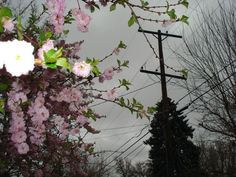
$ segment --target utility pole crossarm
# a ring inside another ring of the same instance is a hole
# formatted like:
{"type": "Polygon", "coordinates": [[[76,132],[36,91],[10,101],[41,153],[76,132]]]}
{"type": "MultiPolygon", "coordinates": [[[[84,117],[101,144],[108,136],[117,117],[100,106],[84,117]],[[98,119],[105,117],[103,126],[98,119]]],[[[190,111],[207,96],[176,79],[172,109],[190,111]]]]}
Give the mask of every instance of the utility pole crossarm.
{"type": "Polygon", "coordinates": [[[160,33],[162,36],[173,37],[178,38],[182,38],[182,36],[173,34],[169,34],[168,32],[164,33],[163,33],[159,30],[157,32],[152,31],[144,30],[140,28],[139,27],[138,32],[141,32],[149,34],[159,34],[159,31],[160,31],[160,33]]]}
{"type": "MultiPolygon", "coordinates": [[[[161,75],[161,73],[156,71],[153,71],[145,70],[141,68],[140,71],[140,72],[150,74],[161,75]]],[[[169,77],[178,79],[187,80],[187,78],[183,76],[179,76],[170,74],[165,74],[166,77],[169,77]]]]}

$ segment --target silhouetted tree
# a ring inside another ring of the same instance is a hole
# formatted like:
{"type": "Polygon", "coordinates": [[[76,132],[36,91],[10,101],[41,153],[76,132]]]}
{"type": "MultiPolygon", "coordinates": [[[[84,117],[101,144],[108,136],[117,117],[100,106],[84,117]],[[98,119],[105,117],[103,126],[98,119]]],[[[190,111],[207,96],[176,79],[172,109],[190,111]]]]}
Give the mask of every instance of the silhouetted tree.
{"type": "Polygon", "coordinates": [[[226,140],[220,140],[208,141],[201,139],[198,143],[198,144],[201,149],[200,164],[201,166],[208,175],[210,177],[236,177],[236,145],[234,141],[226,140]]]}
{"type": "Polygon", "coordinates": [[[149,163],[147,162],[138,162],[134,164],[132,164],[130,160],[126,159],[118,158],[116,161],[116,170],[117,174],[121,177],[150,177],[149,163]]]}
{"type": "Polygon", "coordinates": [[[231,0],[218,2],[218,8],[212,12],[202,10],[202,17],[196,22],[197,26],[196,29],[192,30],[192,34],[185,39],[185,47],[183,47],[184,52],[180,50],[178,51],[178,56],[184,63],[186,68],[189,70],[188,75],[188,84],[184,86],[191,92],[192,99],[199,98],[194,102],[193,106],[196,111],[202,114],[202,118],[200,122],[201,126],[211,132],[221,136],[228,137],[236,139],[236,39],[235,41],[236,33],[236,7],[235,0],[231,0]]]}
{"type": "Polygon", "coordinates": [[[149,157],[151,161],[151,165],[152,177],[201,177],[202,176],[199,163],[199,158],[200,152],[198,147],[194,145],[191,139],[193,137],[193,133],[194,129],[189,126],[187,122],[186,116],[182,116],[182,112],[177,111],[177,107],[175,103],[169,99],[168,122],[171,132],[171,137],[169,141],[171,144],[171,150],[167,151],[166,144],[165,127],[163,123],[163,117],[162,110],[163,102],[157,103],[157,111],[151,123],[151,130],[150,128],[151,137],[144,143],[151,146],[151,149],[149,153],[149,157]],[[172,153],[172,159],[175,159],[172,163],[173,167],[173,171],[167,176],[167,166],[169,163],[166,157],[168,153],[172,153]]]}

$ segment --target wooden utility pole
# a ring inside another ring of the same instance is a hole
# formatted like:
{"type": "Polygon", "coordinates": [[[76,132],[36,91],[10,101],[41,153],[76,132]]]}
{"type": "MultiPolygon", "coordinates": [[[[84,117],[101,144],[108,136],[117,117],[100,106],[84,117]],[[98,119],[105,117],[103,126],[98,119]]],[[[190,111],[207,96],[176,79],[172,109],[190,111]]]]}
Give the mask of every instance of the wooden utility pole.
{"type": "Polygon", "coordinates": [[[172,135],[169,123],[169,99],[167,93],[167,91],[166,76],[175,78],[180,79],[186,79],[185,77],[168,74],[165,73],[165,66],[164,59],[162,42],[165,38],[169,37],[182,38],[182,36],[165,33],[163,33],[159,30],[156,32],[139,29],[138,31],[141,32],[150,34],[155,35],[157,35],[158,41],[159,56],[160,68],[160,73],[157,72],[144,70],[141,68],[140,72],[142,72],[150,74],[156,74],[161,76],[161,81],[162,101],[162,105],[163,103],[161,115],[162,113],[162,121],[161,119],[163,130],[164,130],[163,134],[164,134],[166,150],[166,176],[169,177],[173,177],[175,167],[175,163],[174,148],[173,150],[174,145],[171,144],[171,139],[172,135]],[[163,40],[162,36],[166,36],[163,40]]]}

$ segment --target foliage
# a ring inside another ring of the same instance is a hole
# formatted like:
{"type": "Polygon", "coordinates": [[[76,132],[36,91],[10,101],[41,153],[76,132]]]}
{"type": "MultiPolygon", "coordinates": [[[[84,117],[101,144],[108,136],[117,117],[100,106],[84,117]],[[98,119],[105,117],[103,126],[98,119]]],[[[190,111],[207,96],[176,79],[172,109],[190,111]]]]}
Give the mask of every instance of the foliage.
{"type": "Polygon", "coordinates": [[[149,164],[146,162],[138,162],[134,164],[133,164],[127,159],[118,158],[117,160],[116,158],[116,171],[120,177],[134,177],[132,176],[139,177],[150,177],[149,170],[149,164]]]}
{"type": "Polygon", "coordinates": [[[159,177],[168,177],[167,171],[172,164],[172,171],[168,171],[170,176],[183,177],[195,177],[193,176],[200,177],[201,175],[201,171],[199,165],[199,148],[193,144],[190,139],[193,137],[193,130],[188,124],[185,116],[182,115],[182,112],[177,111],[177,105],[169,99],[168,102],[169,107],[168,114],[169,115],[167,124],[163,114],[163,101],[157,104],[156,112],[152,121],[150,130],[151,136],[145,143],[151,146],[151,149],[149,153],[149,157],[151,161],[151,166],[152,176],[159,177]],[[167,136],[166,131],[168,125],[170,129],[169,134],[171,136],[167,136]],[[169,146],[168,147],[167,142],[170,142],[169,146]],[[171,158],[168,157],[170,154],[171,158]],[[166,139],[169,137],[171,139],[166,139]]]}
{"type": "Polygon", "coordinates": [[[236,146],[234,141],[226,139],[222,140],[208,140],[200,139],[200,140],[196,142],[201,149],[200,164],[202,168],[206,172],[206,176],[209,177],[231,177],[236,175],[236,166],[235,162],[236,154],[235,150],[236,146]]]}

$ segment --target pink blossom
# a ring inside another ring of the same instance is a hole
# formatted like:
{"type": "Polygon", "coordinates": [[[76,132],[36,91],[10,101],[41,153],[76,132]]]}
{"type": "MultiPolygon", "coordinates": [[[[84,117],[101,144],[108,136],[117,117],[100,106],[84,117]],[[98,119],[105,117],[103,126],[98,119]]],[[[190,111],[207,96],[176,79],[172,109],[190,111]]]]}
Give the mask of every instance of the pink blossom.
{"type": "Polygon", "coordinates": [[[24,120],[19,118],[20,119],[12,119],[10,122],[9,133],[15,133],[21,131],[25,131],[26,127],[25,129],[25,121],[24,120]]]}
{"type": "Polygon", "coordinates": [[[77,62],[74,64],[73,71],[77,76],[84,77],[84,78],[89,76],[90,74],[91,69],[91,65],[87,63],[84,61],[80,62],[77,62]]]}
{"type": "Polygon", "coordinates": [[[64,118],[58,116],[58,118],[57,116],[54,120],[54,123],[59,126],[63,126],[62,125],[64,122],[64,118]]]}
{"type": "Polygon", "coordinates": [[[87,123],[88,123],[88,118],[84,117],[86,116],[80,115],[79,115],[76,120],[78,124],[79,123],[82,127],[83,126],[87,123]]]}
{"type": "Polygon", "coordinates": [[[105,81],[105,78],[103,74],[99,76],[99,82],[102,83],[105,81]]]}
{"type": "Polygon", "coordinates": [[[38,48],[38,53],[37,54],[39,59],[44,60],[44,51],[46,54],[49,50],[54,49],[54,47],[53,40],[48,40],[47,42],[43,44],[43,45],[39,50],[38,48]]]}
{"type": "Polygon", "coordinates": [[[15,91],[19,91],[23,89],[21,84],[17,81],[14,81],[14,83],[13,81],[11,85],[12,87],[15,91]]]}
{"type": "Polygon", "coordinates": [[[86,14],[82,11],[78,9],[73,9],[72,13],[73,17],[74,15],[77,23],[77,27],[79,31],[83,32],[87,32],[88,30],[88,26],[90,22],[91,18],[91,17],[86,14]]]}
{"type": "Polygon", "coordinates": [[[46,121],[47,120],[49,116],[49,112],[47,108],[45,106],[41,107],[41,108],[36,110],[36,115],[40,116],[39,117],[42,121],[46,121]]]}
{"type": "Polygon", "coordinates": [[[39,124],[35,127],[29,127],[29,133],[31,134],[30,139],[31,143],[38,145],[42,144],[45,139],[45,135],[44,133],[46,132],[46,128],[44,124],[39,124]]]}
{"type": "Polygon", "coordinates": [[[80,100],[82,95],[80,91],[81,90],[79,90],[76,88],[72,88],[71,91],[71,101],[76,101],[80,100]]]}
{"type": "Polygon", "coordinates": [[[69,124],[65,122],[59,127],[60,137],[62,139],[64,139],[68,137],[70,132],[69,133],[68,127],[69,129],[69,124]]]}
{"type": "Polygon", "coordinates": [[[54,29],[56,33],[60,33],[63,32],[64,18],[64,12],[66,7],[65,6],[65,0],[47,0],[46,4],[50,14],[50,20],[52,24],[54,27],[54,29]]]}
{"type": "Polygon", "coordinates": [[[32,144],[39,145],[40,145],[44,142],[45,138],[42,138],[42,136],[37,137],[35,136],[30,136],[30,140],[32,144]]]}
{"type": "Polygon", "coordinates": [[[114,74],[114,72],[113,67],[109,67],[111,68],[107,68],[104,72],[103,74],[106,80],[111,80],[114,74]]]}
{"type": "Polygon", "coordinates": [[[111,90],[106,92],[107,97],[109,100],[113,101],[117,98],[117,94],[115,89],[113,89],[111,90]]]}
{"type": "Polygon", "coordinates": [[[23,119],[24,118],[24,114],[21,110],[20,112],[12,112],[12,119],[16,120],[23,119]]]}
{"type": "Polygon", "coordinates": [[[17,132],[13,134],[12,133],[11,140],[15,143],[24,143],[22,142],[26,141],[27,136],[25,132],[24,131],[21,131],[17,132]]]}
{"type": "Polygon", "coordinates": [[[21,144],[16,144],[17,150],[19,154],[27,154],[28,150],[29,152],[29,148],[28,144],[24,143],[19,143],[21,144]]]}
{"type": "Polygon", "coordinates": [[[6,31],[12,32],[14,28],[14,24],[11,19],[5,18],[3,18],[2,22],[3,20],[3,26],[6,31]]]}
{"type": "Polygon", "coordinates": [[[72,129],[70,132],[70,134],[73,136],[77,136],[75,135],[79,134],[80,130],[78,126],[77,128],[72,129]]]}
{"type": "Polygon", "coordinates": [[[55,96],[51,96],[50,99],[54,101],[60,102],[64,101],[68,103],[75,102],[75,101],[79,101],[81,99],[82,95],[81,91],[77,88],[69,88],[65,87],[60,93],[55,96]]]}
{"type": "Polygon", "coordinates": [[[110,67],[108,68],[104,71],[102,75],[99,76],[99,82],[102,83],[106,80],[111,80],[114,75],[114,71],[113,67],[110,67]]]}

